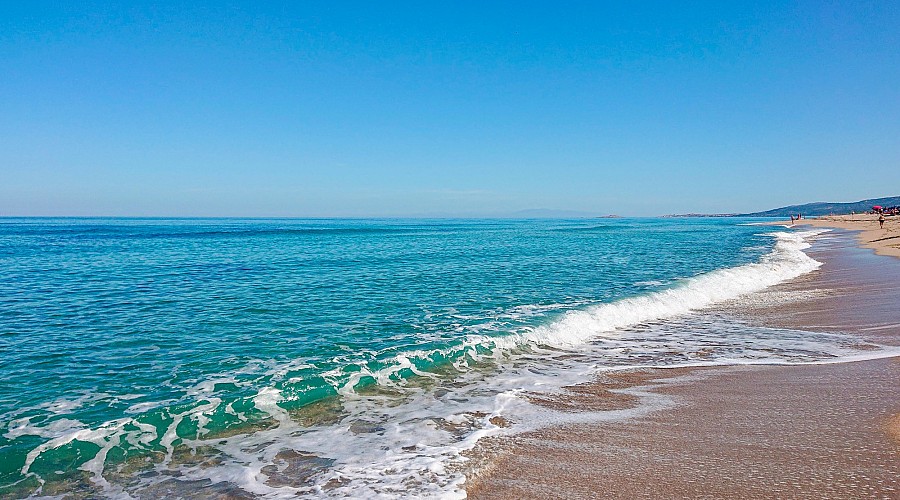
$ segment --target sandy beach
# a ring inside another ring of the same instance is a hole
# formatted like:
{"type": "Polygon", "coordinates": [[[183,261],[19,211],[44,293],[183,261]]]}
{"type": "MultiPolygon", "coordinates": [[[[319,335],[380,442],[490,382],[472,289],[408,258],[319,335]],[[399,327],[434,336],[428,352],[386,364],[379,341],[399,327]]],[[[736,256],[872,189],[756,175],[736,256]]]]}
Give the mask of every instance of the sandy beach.
{"type": "MultiPolygon", "coordinates": [[[[471,498],[737,498],[900,498],[900,357],[873,360],[801,366],[755,366],[643,371],[596,381],[591,392],[598,395],[638,385],[674,402],[674,407],[620,422],[548,428],[517,436],[486,440],[472,453],[474,466],[466,486],[471,498]]],[[[806,225],[840,228],[821,236],[807,253],[825,264],[816,272],[773,288],[753,300],[734,301],[719,308],[721,312],[754,324],[811,331],[854,333],[863,341],[900,346],[900,260],[876,255],[856,245],[855,239],[885,255],[897,251],[892,239],[881,239],[900,229],[898,221],[890,220],[881,231],[869,215],[843,218],[803,220],[806,225]],[[860,235],[840,229],[864,229],[860,235]]],[[[622,408],[638,403],[620,400],[622,408]]]]}
{"type": "Polygon", "coordinates": [[[878,214],[857,214],[853,215],[822,216],[810,219],[805,219],[795,222],[795,226],[807,226],[835,228],[858,231],[858,240],[860,245],[874,250],[876,254],[896,257],[900,257],[900,217],[886,217],[883,229],[879,227],[878,214]]]}

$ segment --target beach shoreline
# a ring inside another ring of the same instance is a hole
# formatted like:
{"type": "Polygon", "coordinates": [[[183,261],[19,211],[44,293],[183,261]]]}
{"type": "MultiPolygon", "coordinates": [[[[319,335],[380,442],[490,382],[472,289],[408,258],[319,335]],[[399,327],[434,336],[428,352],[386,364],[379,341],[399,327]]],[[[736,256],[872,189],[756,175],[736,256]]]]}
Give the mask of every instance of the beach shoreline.
{"type": "MultiPolygon", "coordinates": [[[[485,440],[471,453],[477,466],[466,483],[466,493],[473,498],[605,497],[612,498],[673,497],[790,497],[814,495],[822,498],[894,497],[900,493],[900,432],[900,357],[800,366],[738,366],[680,370],[638,370],[628,386],[599,380],[595,392],[638,388],[674,400],[674,407],[625,421],[549,428],[520,435],[485,440]]],[[[887,346],[900,345],[900,296],[900,261],[863,249],[861,243],[874,243],[871,232],[849,233],[872,221],[843,221],[839,219],[804,219],[802,225],[842,229],[827,233],[807,252],[824,264],[819,270],[766,291],[777,300],[751,306],[738,302],[721,306],[722,313],[765,326],[824,332],[841,331],[887,346]]]]}
{"type": "Polygon", "coordinates": [[[838,215],[817,217],[809,219],[805,218],[795,222],[773,222],[772,225],[789,225],[795,227],[808,226],[822,228],[835,228],[845,230],[856,231],[858,242],[860,246],[874,250],[876,254],[900,258],[900,217],[887,217],[883,228],[879,227],[878,214],[855,214],[853,215],[838,215]]]}

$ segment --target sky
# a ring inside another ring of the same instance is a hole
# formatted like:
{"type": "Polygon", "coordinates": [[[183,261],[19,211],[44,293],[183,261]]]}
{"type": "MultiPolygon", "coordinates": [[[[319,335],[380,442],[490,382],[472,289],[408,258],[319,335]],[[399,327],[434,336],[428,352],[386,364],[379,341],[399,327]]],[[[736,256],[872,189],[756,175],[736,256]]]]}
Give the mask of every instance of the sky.
{"type": "Polygon", "coordinates": [[[900,4],[893,2],[444,2],[36,2],[0,2],[0,216],[239,216],[362,217],[497,216],[538,208],[639,216],[692,212],[744,212],[814,201],[849,201],[900,194],[900,4]]]}

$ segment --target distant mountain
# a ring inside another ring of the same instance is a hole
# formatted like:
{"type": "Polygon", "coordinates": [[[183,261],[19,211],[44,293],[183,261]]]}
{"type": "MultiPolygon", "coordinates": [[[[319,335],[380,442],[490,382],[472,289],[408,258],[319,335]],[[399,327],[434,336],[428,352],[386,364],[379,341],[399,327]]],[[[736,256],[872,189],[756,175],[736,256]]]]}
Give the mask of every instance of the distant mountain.
{"type": "Polygon", "coordinates": [[[900,205],[900,196],[890,197],[864,200],[856,202],[846,203],[839,203],[819,202],[783,207],[761,212],[742,214],[738,216],[757,217],[788,217],[792,214],[800,214],[807,216],[837,215],[870,211],[872,207],[878,205],[886,207],[900,205]]]}

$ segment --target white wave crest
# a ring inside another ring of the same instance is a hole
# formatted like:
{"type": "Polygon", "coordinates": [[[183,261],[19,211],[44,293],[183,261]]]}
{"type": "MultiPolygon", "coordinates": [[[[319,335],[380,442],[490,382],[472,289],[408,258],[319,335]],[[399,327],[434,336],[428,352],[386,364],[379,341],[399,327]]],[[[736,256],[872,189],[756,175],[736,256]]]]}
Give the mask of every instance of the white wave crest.
{"type": "Polygon", "coordinates": [[[799,232],[779,232],[769,234],[777,239],[773,250],[761,258],[759,262],[717,270],[690,278],[673,288],[583,309],[569,311],[559,320],[551,324],[539,327],[524,335],[527,341],[546,345],[563,347],[582,344],[594,338],[611,334],[620,329],[651,321],[660,320],[688,313],[759,291],[810,272],[822,265],[802,251],[810,246],[807,240],[828,230],[811,230],[799,232]]]}

